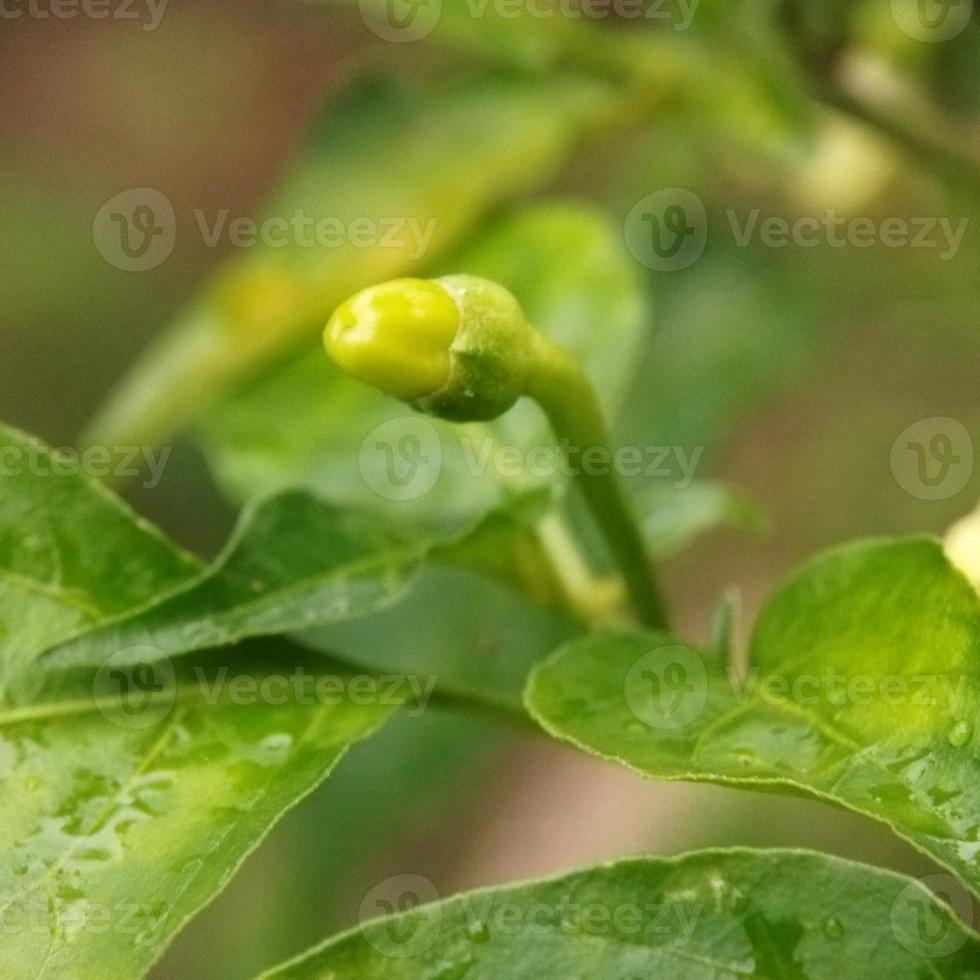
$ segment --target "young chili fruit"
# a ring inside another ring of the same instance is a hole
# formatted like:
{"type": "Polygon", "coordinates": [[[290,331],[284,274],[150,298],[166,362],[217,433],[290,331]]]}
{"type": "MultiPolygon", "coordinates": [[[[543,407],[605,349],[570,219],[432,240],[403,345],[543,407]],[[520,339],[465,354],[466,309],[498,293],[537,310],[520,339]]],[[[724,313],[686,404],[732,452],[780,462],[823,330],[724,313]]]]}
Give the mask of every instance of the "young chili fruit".
{"type": "Polygon", "coordinates": [[[345,372],[409,403],[418,410],[457,422],[492,420],[509,409],[525,391],[526,370],[537,333],[528,324],[516,299],[500,285],[474,276],[458,275],[435,280],[401,279],[365,289],[343,303],[329,320],[323,337],[327,351],[345,372]]]}
{"type": "Polygon", "coordinates": [[[646,625],[660,628],[666,625],[665,611],[631,506],[612,468],[591,471],[582,461],[588,447],[602,447],[611,455],[610,439],[603,413],[591,383],[573,356],[528,323],[516,298],[501,285],[474,276],[455,275],[436,280],[399,279],[361,291],[341,305],[328,322],[323,336],[327,351],[345,372],[409,403],[415,409],[454,422],[488,421],[506,412],[522,395],[532,398],[542,407],[562,445],[593,515],[622,571],[637,613],[646,625]]]}

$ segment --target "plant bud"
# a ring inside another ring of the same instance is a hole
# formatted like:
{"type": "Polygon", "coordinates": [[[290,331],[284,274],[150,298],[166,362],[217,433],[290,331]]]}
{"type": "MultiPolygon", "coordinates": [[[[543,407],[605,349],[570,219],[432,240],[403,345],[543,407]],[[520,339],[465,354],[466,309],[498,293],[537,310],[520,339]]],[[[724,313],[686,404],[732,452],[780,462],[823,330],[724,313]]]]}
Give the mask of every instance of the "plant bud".
{"type": "Polygon", "coordinates": [[[457,275],[435,280],[400,279],[366,289],[342,304],[328,322],[324,337],[326,349],[343,370],[426,413],[458,422],[491,420],[509,409],[524,392],[529,360],[533,354],[535,336],[514,296],[498,284],[474,276],[457,275]]]}

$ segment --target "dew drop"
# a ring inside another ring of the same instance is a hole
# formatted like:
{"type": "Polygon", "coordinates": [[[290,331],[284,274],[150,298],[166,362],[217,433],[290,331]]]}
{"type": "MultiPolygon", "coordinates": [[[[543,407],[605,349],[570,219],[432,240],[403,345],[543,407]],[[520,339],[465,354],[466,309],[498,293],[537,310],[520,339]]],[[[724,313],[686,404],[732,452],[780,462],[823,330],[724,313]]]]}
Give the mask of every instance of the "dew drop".
{"type": "Polygon", "coordinates": [[[973,733],[973,727],[971,723],[962,720],[955,723],[949,731],[947,735],[947,739],[950,745],[954,747],[962,747],[969,741],[973,733]]]}
{"type": "Polygon", "coordinates": [[[471,940],[481,943],[486,942],[490,939],[490,931],[486,922],[477,920],[468,924],[467,929],[468,934],[471,940]]]}
{"type": "Polygon", "coordinates": [[[641,721],[636,720],[628,722],[625,728],[628,735],[635,736],[642,736],[648,732],[648,727],[641,721]]]}
{"type": "Polygon", "coordinates": [[[836,918],[832,917],[828,917],[824,922],[823,927],[824,934],[831,939],[839,939],[843,934],[843,927],[840,921],[836,918]]]}

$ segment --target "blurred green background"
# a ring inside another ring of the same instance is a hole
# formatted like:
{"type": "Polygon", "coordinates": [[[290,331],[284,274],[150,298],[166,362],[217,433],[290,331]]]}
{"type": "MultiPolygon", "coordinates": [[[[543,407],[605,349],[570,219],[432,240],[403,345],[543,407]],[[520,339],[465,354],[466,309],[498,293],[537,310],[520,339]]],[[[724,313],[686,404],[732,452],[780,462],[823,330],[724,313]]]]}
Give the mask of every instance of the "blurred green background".
{"type": "MultiPolygon", "coordinates": [[[[417,8],[377,3],[168,2],[155,23],[145,6],[139,19],[23,15],[3,20],[0,89],[3,261],[0,267],[0,417],[57,445],[72,445],[164,401],[171,424],[131,425],[175,448],[160,485],[124,488],[136,507],[197,553],[211,555],[223,542],[243,496],[214,446],[213,413],[307,348],[332,303],[360,285],[401,272],[448,272],[458,249],[477,248],[495,221],[538,199],[584,199],[600,209],[649,302],[643,355],[617,424],[623,443],[701,450],[698,474],[741,486],[768,518],[764,537],[729,528],[706,536],[667,564],[664,574],[681,632],[701,638],[720,595],[734,583],[742,594],[741,634],[772,585],[814,550],[854,536],[942,530],[974,507],[980,481],[972,475],[943,499],[923,499],[892,473],[893,446],[911,424],[941,417],[980,432],[977,343],[980,171],[980,20],[967,2],[946,9],[938,29],[905,0],[581,4],[531,5],[429,0],[417,8]],[[242,255],[227,237],[209,247],[195,214],[289,214],[294,203],[320,214],[438,217],[437,247],[413,259],[347,244],[325,258],[318,249],[242,255]],[[942,218],[965,231],[959,248],[844,244],[740,245],[732,227],[755,212],[791,221],[828,215],[883,222],[942,218]],[[155,188],[173,205],[175,245],[161,264],[135,272],[108,261],[92,227],[106,202],[130,189],[155,188]],[[682,187],[703,202],[705,252],[687,266],[661,272],[627,249],[634,207],[650,194],[682,187]],[[217,328],[219,371],[200,350],[161,377],[138,365],[146,351],[165,351],[201,308],[243,324],[217,328]],[[133,369],[124,399],[111,394],[133,369]]],[[[245,977],[355,922],[361,897],[389,874],[424,874],[442,892],[541,874],[623,854],[741,843],[809,846],[916,873],[928,864],[878,826],[817,804],[702,786],[649,784],[567,750],[445,711],[402,719],[350,754],[324,786],[283,820],[222,896],[192,924],[156,970],[155,977],[245,977]]]]}

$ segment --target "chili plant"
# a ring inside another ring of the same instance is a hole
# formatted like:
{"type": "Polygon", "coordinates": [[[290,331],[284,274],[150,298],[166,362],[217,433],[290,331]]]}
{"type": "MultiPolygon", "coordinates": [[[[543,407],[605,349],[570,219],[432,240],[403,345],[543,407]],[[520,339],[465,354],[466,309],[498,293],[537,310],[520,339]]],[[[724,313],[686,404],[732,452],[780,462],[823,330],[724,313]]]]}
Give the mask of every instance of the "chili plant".
{"type": "MultiPolygon", "coordinates": [[[[644,374],[665,352],[654,347],[635,234],[614,227],[601,205],[558,199],[525,203],[580,147],[607,148],[673,102],[731,140],[732,121],[705,110],[719,88],[752,112],[736,144],[765,160],[789,130],[804,146],[815,99],[935,164],[951,180],[975,180],[975,162],[928,110],[929,91],[909,100],[928,120],[905,125],[829,69],[854,38],[841,8],[820,18],[800,4],[750,5],[769,30],[741,53],[717,45],[733,21],[708,0],[701,46],[571,24],[519,34],[504,15],[478,29],[451,4],[431,43],[479,62],[462,80],[354,84],[324,112],[268,208],[273,217],[302,206],[340,220],[390,211],[432,219],[424,257],[401,247],[259,248],[222,266],[93,420],[82,448],[153,444],[188,430],[225,494],[243,507],[223,549],[208,561],[186,551],[59,451],[7,425],[0,439],[0,978],[131,978],[146,975],[189,921],[215,898],[280,819],[328,778],[348,748],[391,754],[402,795],[374,781],[329,827],[339,838],[365,824],[382,839],[389,811],[429,791],[439,775],[407,733],[419,714],[478,717],[495,731],[554,741],[652,780],[683,780],[805,798],[868,817],[936,864],[931,881],[807,850],[735,848],[635,857],[550,878],[441,897],[414,875],[366,898],[353,927],[261,974],[285,980],[569,978],[980,978],[980,937],[972,929],[972,896],[980,895],[980,600],[975,581],[975,528],[963,527],[954,547],[931,535],[856,540],[815,556],[769,595],[742,645],[726,598],[697,637],[685,634],[661,585],[660,566],[706,528],[757,525],[754,505],[728,485],[692,477],[683,493],[651,492],[635,445],[678,395],[644,374]],[[783,32],[789,20],[802,35],[795,67],[783,32]],[[307,342],[326,321],[325,350],[307,342]]],[[[752,351],[727,372],[729,392],[697,417],[707,431],[763,378],[752,351]]],[[[773,290],[757,305],[804,318],[828,290],[818,281],[794,304],[773,290]]],[[[645,232],[693,233],[675,211],[651,216],[642,200],[634,209],[645,232]]],[[[777,376],[792,359],[770,333],[777,376]]],[[[695,144],[677,151],[685,168],[705,159],[695,144]]],[[[685,301],[695,308],[702,272],[694,267],[685,301]]],[[[450,779],[471,764],[465,742],[450,779]]],[[[759,306],[741,309],[753,328],[759,306]]],[[[849,299],[867,287],[857,274],[849,299]]]]}

